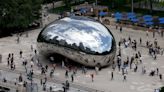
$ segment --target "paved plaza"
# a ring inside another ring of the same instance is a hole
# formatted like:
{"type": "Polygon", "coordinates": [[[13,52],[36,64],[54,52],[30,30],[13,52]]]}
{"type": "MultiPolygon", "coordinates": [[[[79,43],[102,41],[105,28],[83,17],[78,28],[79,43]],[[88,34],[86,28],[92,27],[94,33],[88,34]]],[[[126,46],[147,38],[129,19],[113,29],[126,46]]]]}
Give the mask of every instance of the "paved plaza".
{"type": "MultiPolygon", "coordinates": [[[[159,68],[159,73],[161,73],[164,77],[164,55],[157,55],[157,59],[155,60],[149,55],[148,54],[148,48],[145,47],[146,43],[146,41],[150,41],[153,43],[156,38],[161,48],[164,48],[164,37],[162,38],[157,32],[154,39],[153,35],[150,31],[148,37],[146,36],[146,32],[141,30],[136,30],[129,28],[127,28],[123,27],[123,30],[121,34],[119,30],[120,29],[116,29],[115,26],[107,25],[107,26],[111,31],[116,39],[116,43],[118,43],[121,38],[125,38],[127,39],[130,35],[131,39],[136,39],[138,43],[137,47],[138,45],[137,51],[140,51],[142,55],[142,61],[143,63],[138,65],[138,71],[134,73],[133,69],[128,69],[127,80],[123,82],[123,76],[121,72],[119,72],[117,66],[115,71],[114,72],[111,67],[111,66],[104,68],[96,75],[94,69],[88,69],[87,73],[86,74],[82,74],[80,69],[78,70],[73,83],[71,83],[71,78],[65,78],[65,69],[64,69],[59,66],[57,66],[53,75],[53,78],[48,78],[47,88],[48,90],[50,85],[55,87],[62,88],[62,82],[65,82],[65,80],[69,80],[71,84],[71,89],[67,92],[96,92],[97,89],[98,91],[99,92],[154,92],[154,89],[158,88],[164,85],[164,80],[160,82],[159,76],[155,75],[156,76],[149,76],[150,71],[153,69],[159,68]],[[147,71],[146,70],[146,74],[142,75],[142,67],[145,66],[147,71]],[[94,73],[95,74],[94,81],[93,83],[90,76],[90,74],[94,73]],[[113,71],[114,73],[114,78],[115,79],[111,80],[111,72],[113,71]],[[140,36],[142,39],[142,43],[143,44],[139,45],[139,40],[140,36]]],[[[32,44],[33,48],[37,50],[36,44],[37,46],[37,44],[36,40],[38,35],[41,30],[41,28],[29,31],[28,32],[28,37],[25,37],[27,33],[23,33],[21,37],[20,38],[20,42],[18,43],[16,42],[17,38],[16,34],[10,37],[5,37],[0,39],[0,54],[2,54],[2,62],[0,63],[1,75],[1,79],[5,77],[8,80],[15,82],[21,72],[23,75],[23,79],[28,80],[26,81],[30,82],[27,78],[24,66],[22,66],[22,61],[26,59],[28,61],[27,70],[28,71],[30,70],[31,60],[32,57],[36,58],[40,58],[40,61],[44,65],[48,65],[51,69],[53,64],[46,60],[42,58],[43,57],[39,57],[39,52],[35,55],[34,51],[31,51],[31,46],[32,44]],[[12,71],[7,65],[7,58],[9,53],[14,53],[14,62],[16,66],[16,69],[12,71]],[[22,50],[23,52],[23,58],[20,58],[19,52],[22,50]]],[[[35,61],[34,63],[34,67],[33,68],[35,76],[34,77],[33,82],[38,84],[38,92],[42,92],[42,87],[40,84],[40,79],[44,78],[40,74],[40,70],[37,66],[35,61]]],[[[122,44],[121,48],[122,54],[122,59],[125,60],[127,56],[132,56],[132,55],[137,52],[130,48],[131,47],[125,48],[122,44]]],[[[45,25],[54,20],[58,18],[58,15],[50,14],[49,13],[48,18],[43,19],[44,23],[43,25],[45,25]]],[[[47,73],[47,77],[49,75],[50,69],[47,73]]],[[[46,91],[44,92],[48,92],[50,91],[46,91]]]]}

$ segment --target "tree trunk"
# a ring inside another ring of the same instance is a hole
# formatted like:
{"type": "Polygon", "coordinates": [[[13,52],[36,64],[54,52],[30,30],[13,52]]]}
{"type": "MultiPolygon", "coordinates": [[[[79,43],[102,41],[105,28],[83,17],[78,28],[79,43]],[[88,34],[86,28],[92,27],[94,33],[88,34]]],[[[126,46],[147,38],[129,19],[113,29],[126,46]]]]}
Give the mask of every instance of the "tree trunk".
{"type": "Polygon", "coordinates": [[[139,1],[138,9],[139,8],[141,8],[141,2],[143,1],[139,1]]]}
{"type": "Polygon", "coordinates": [[[153,1],[151,0],[149,0],[150,9],[150,13],[153,13],[153,1]]]}
{"type": "Polygon", "coordinates": [[[52,3],[53,5],[53,10],[54,8],[54,2],[55,4],[54,0],[52,3]]]}
{"type": "Polygon", "coordinates": [[[145,0],[144,2],[145,10],[147,7],[147,0],[145,0]]]}

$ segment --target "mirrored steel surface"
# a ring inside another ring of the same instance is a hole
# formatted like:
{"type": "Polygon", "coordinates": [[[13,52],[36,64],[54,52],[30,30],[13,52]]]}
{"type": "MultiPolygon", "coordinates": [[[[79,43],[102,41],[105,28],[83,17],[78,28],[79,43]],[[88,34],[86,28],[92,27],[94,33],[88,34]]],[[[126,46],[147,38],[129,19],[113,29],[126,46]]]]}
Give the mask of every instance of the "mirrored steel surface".
{"type": "Polygon", "coordinates": [[[102,66],[108,65],[113,59],[116,51],[116,47],[115,40],[109,29],[102,24],[92,19],[85,17],[74,16],[72,17],[66,17],[62,19],[55,21],[51,23],[43,29],[39,35],[37,40],[38,42],[38,48],[40,52],[40,53],[45,55],[49,53],[57,53],[62,55],[73,60],[88,66],[94,66],[98,64],[100,64],[102,66]]]}

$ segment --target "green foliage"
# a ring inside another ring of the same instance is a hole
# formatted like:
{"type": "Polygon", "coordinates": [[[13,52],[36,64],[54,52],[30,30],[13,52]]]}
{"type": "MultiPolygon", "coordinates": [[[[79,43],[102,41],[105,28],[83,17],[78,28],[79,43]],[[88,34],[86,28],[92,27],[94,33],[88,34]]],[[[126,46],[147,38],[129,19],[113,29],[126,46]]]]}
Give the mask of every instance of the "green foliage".
{"type": "Polygon", "coordinates": [[[124,6],[126,4],[130,4],[131,2],[131,0],[104,0],[101,2],[99,2],[100,4],[109,6],[109,8],[112,8],[124,6]]]}
{"type": "Polygon", "coordinates": [[[160,91],[160,92],[164,92],[164,87],[162,87],[160,91]]]}
{"type": "Polygon", "coordinates": [[[65,6],[62,6],[60,7],[53,8],[48,11],[51,13],[55,13],[59,14],[65,11],[70,11],[72,9],[65,6]]]}
{"type": "Polygon", "coordinates": [[[41,15],[40,11],[42,2],[42,0],[0,0],[0,30],[8,29],[9,30],[13,28],[19,29],[23,29],[27,28],[29,24],[40,18],[40,13],[41,15]]]}
{"type": "Polygon", "coordinates": [[[63,2],[67,8],[70,8],[71,6],[71,0],[63,0],[63,2]]]}

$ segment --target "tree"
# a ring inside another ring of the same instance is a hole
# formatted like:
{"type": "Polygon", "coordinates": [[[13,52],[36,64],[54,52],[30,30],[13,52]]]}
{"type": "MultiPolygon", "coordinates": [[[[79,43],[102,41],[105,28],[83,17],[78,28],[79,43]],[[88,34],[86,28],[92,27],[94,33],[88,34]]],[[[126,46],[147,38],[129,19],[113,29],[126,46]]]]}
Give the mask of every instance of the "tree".
{"type": "Polygon", "coordinates": [[[46,4],[51,3],[53,5],[53,9],[55,7],[54,3],[57,1],[60,1],[58,0],[43,0],[43,4],[46,4]]]}
{"type": "Polygon", "coordinates": [[[17,30],[19,31],[22,30],[26,29],[29,25],[31,23],[32,23],[40,18],[40,16],[41,12],[40,12],[42,0],[0,0],[0,29],[1,33],[9,34],[9,33],[14,31],[17,30]]]}
{"type": "Polygon", "coordinates": [[[63,2],[67,8],[71,8],[71,0],[63,0],[63,2]]]}

